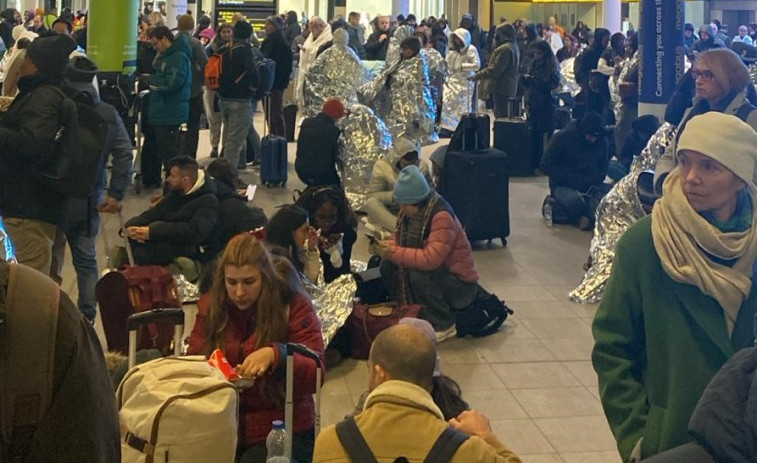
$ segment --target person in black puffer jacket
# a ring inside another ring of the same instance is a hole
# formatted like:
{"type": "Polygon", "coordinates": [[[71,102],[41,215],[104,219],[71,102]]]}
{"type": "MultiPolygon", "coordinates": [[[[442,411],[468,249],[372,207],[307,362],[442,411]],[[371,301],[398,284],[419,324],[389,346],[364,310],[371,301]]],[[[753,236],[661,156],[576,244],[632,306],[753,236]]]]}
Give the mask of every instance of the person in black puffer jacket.
{"type": "Polygon", "coordinates": [[[229,240],[235,235],[263,227],[269,222],[262,209],[248,206],[248,199],[237,192],[236,187],[239,181],[235,168],[224,158],[220,158],[213,161],[206,169],[206,173],[215,180],[216,190],[219,205],[218,212],[218,222],[212,233],[201,259],[203,262],[214,260],[226,246],[229,240]]]}
{"type": "Polygon", "coordinates": [[[336,126],[335,122],[346,114],[342,102],[335,98],[325,101],[321,112],[314,117],[305,119],[302,124],[297,143],[297,151],[295,163],[295,170],[299,178],[308,186],[340,185],[341,181],[337,172],[337,165],[341,163],[339,153],[338,140],[342,131],[336,126]]]}
{"type": "Polygon", "coordinates": [[[554,135],[541,161],[541,170],[548,175],[551,195],[567,215],[565,222],[579,225],[583,229],[590,229],[594,220],[594,209],[599,200],[607,191],[603,184],[609,164],[607,138],[600,115],[590,111],[580,121],[574,121],[564,129],[554,135]]]}
{"type": "Polygon", "coordinates": [[[287,44],[282,31],[284,27],[283,20],[278,16],[271,16],[266,19],[265,25],[266,37],[261,46],[261,50],[264,56],[272,60],[276,63],[275,79],[269,100],[264,100],[264,106],[271,106],[265,108],[266,117],[270,117],[268,122],[271,135],[286,137],[285,121],[283,115],[283,94],[289,83],[289,79],[292,69],[293,61],[291,48],[287,44]]]}

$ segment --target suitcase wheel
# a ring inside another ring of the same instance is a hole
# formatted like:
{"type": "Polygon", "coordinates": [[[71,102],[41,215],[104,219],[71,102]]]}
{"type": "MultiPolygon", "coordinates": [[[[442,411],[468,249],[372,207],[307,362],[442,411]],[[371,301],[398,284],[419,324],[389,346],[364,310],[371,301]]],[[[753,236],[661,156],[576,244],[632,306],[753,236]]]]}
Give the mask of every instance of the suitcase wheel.
{"type": "Polygon", "coordinates": [[[134,178],[134,186],[136,194],[140,194],[142,189],[142,185],[141,174],[136,174],[134,178]]]}
{"type": "Polygon", "coordinates": [[[507,246],[507,239],[505,237],[501,237],[500,239],[502,243],[502,246],[505,247],[507,246]]]}

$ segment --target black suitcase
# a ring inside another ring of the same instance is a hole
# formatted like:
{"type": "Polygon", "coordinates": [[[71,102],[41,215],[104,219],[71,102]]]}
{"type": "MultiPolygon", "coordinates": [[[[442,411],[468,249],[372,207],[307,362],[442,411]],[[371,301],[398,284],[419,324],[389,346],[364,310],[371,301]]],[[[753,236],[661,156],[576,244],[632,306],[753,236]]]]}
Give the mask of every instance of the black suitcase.
{"type": "Polygon", "coordinates": [[[491,147],[491,122],[488,114],[474,113],[467,113],[462,115],[459,123],[450,139],[449,150],[464,151],[469,151],[478,149],[491,147]]]}
{"type": "Polygon", "coordinates": [[[525,119],[517,119],[506,118],[502,119],[496,119],[494,123],[494,148],[503,151],[507,154],[510,175],[517,176],[532,176],[534,173],[531,130],[530,124],[525,119]]]}
{"type": "Polygon", "coordinates": [[[509,206],[509,186],[508,157],[503,151],[491,148],[475,151],[448,151],[445,156],[444,165],[440,180],[439,193],[449,202],[467,234],[469,241],[490,240],[499,238],[504,246],[510,233],[509,206]]]}

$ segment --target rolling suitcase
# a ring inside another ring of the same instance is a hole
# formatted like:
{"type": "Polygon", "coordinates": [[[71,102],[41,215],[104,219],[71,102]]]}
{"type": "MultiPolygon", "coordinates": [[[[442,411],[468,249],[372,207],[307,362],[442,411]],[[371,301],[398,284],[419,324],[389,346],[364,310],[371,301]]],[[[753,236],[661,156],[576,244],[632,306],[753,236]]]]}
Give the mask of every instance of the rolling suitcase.
{"type": "Polygon", "coordinates": [[[321,396],[321,387],[324,365],[319,355],[305,345],[294,343],[286,343],[286,349],[287,353],[286,366],[285,414],[285,426],[287,443],[286,448],[287,456],[287,461],[292,461],[292,448],[294,404],[293,398],[294,386],[294,355],[295,353],[311,359],[315,361],[317,370],[316,375],[316,388],[314,396],[314,406],[315,410],[314,425],[314,436],[317,437],[320,431],[321,423],[321,414],[320,410],[321,396]]]}
{"type": "Polygon", "coordinates": [[[239,392],[216,367],[210,365],[204,356],[178,357],[184,328],[184,313],[182,309],[157,309],[132,315],[128,318],[129,344],[129,371],[119,385],[116,395],[122,431],[121,447],[123,463],[162,462],[188,463],[208,461],[230,463],[235,462],[238,433],[239,392]],[[164,322],[172,324],[174,333],[174,356],[157,359],[135,366],[137,334],[141,326],[164,322]]]}
{"type": "Polygon", "coordinates": [[[447,151],[440,180],[440,193],[450,204],[465,230],[470,242],[499,238],[505,247],[510,231],[509,206],[509,169],[508,156],[501,150],[492,148],[476,151],[447,151]]]}
{"type": "Polygon", "coordinates": [[[507,153],[510,176],[532,176],[534,172],[531,144],[532,140],[530,123],[522,116],[522,99],[510,99],[508,103],[508,117],[494,120],[494,147],[507,153]]]}
{"type": "MultiPolygon", "coordinates": [[[[177,284],[172,274],[160,266],[139,266],[135,265],[130,243],[126,237],[124,239],[129,265],[120,269],[114,267],[104,221],[101,221],[101,232],[104,244],[109,272],[102,276],[95,288],[104,330],[109,350],[116,351],[126,354],[128,347],[127,320],[132,314],[162,307],[181,307],[177,284]]],[[[155,348],[165,355],[170,351],[172,328],[168,323],[151,323],[140,328],[137,345],[139,349],[155,348]]],[[[124,228],[122,215],[119,213],[120,228],[124,228]]]]}
{"type": "MultiPolygon", "coordinates": [[[[489,148],[491,145],[491,121],[488,114],[475,112],[475,107],[473,107],[471,112],[462,115],[459,123],[450,139],[448,150],[457,151],[467,151],[484,148],[489,148]]],[[[469,95],[468,101],[472,101],[472,95],[469,95]]],[[[475,89],[473,94],[476,94],[475,89]]]]}
{"type": "Polygon", "coordinates": [[[289,104],[283,108],[283,115],[285,124],[286,138],[286,142],[294,142],[295,140],[296,119],[298,110],[297,106],[293,104],[289,104]]]}
{"type": "MultiPolygon", "coordinates": [[[[288,156],[287,149],[288,147],[286,139],[272,134],[265,134],[261,141],[261,169],[260,171],[261,183],[269,187],[276,186],[285,187],[288,177],[288,156]]],[[[270,109],[270,102],[266,107],[270,109]]],[[[267,131],[266,124],[263,129],[267,131]]]]}

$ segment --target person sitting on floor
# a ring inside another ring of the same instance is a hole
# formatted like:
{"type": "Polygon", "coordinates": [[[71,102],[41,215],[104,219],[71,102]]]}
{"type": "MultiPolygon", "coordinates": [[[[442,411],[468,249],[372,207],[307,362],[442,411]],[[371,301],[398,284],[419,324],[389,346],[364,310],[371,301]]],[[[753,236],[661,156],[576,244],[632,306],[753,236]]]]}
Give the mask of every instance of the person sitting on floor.
{"type": "Polygon", "coordinates": [[[394,186],[400,170],[410,165],[417,165],[430,185],[431,181],[427,162],[419,158],[420,147],[405,137],[401,137],[396,140],[392,150],[374,164],[369,185],[368,199],[365,205],[367,216],[365,220],[377,230],[394,231],[396,224],[399,207],[394,200],[394,186]]]}
{"type": "Polygon", "coordinates": [[[297,150],[295,162],[295,171],[302,182],[309,186],[341,185],[341,181],[337,170],[337,166],[341,170],[342,163],[339,150],[339,139],[342,131],[337,127],[336,122],[346,114],[345,107],[339,99],[333,98],[325,102],[320,113],[314,117],[305,119],[301,126],[297,143],[297,150]]]}
{"type": "Polygon", "coordinates": [[[541,163],[541,170],[549,177],[550,195],[549,202],[553,210],[553,220],[557,223],[569,223],[578,225],[582,230],[588,230],[593,227],[596,205],[608,190],[603,183],[607,173],[609,161],[608,152],[608,143],[601,116],[594,112],[588,112],[580,121],[573,121],[569,126],[555,134],[549,144],[541,163]],[[564,216],[562,220],[557,219],[564,216]]]}
{"type": "Polygon", "coordinates": [[[218,158],[208,165],[206,172],[215,182],[217,190],[216,194],[218,201],[218,221],[203,255],[203,261],[209,261],[215,259],[223,250],[231,238],[237,234],[263,227],[269,222],[262,208],[248,206],[248,198],[240,194],[235,187],[240,181],[235,167],[225,158],[218,158]]]}
{"type": "Polygon", "coordinates": [[[403,324],[391,327],[381,332],[373,343],[368,361],[370,394],[361,413],[321,432],[317,437],[313,457],[313,463],[343,463],[368,460],[369,456],[359,459],[348,451],[362,436],[366,452],[383,461],[424,461],[439,437],[451,427],[454,435],[462,440],[450,461],[454,463],[473,462],[521,463],[520,458],[494,435],[487,417],[474,410],[464,411],[447,422],[429,394],[436,362],[436,351],[432,342],[423,331],[413,326],[403,324]]]}
{"type": "Polygon", "coordinates": [[[419,317],[430,322],[434,328],[438,342],[457,336],[453,311],[463,309],[471,305],[478,291],[478,274],[474,265],[472,250],[464,230],[448,203],[437,193],[431,189],[423,174],[417,166],[411,165],[401,170],[394,186],[394,197],[401,210],[397,219],[397,232],[393,239],[375,242],[375,251],[382,259],[380,270],[382,278],[394,300],[402,304],[413,303],[424,305],[419,317]]]}
{"type": "Polygon", "coordinates": [[[342,189],[336,186],[308,187],[298,198],[296,204],[305,209],[309,216],[313,227],[318,231],[318,249],[323,268],[325,283],[330,283],[338,277],[351,272],[351,258],[353,245],[357,240],[357,220],[342,189]]]}
{"type": "Polygon", "coordinates": [[[137,265],[170,265],[178,256],[193,259],[200,257],[200,246],[209,239],[217,223],[219,203],[216,194],[216,184],[199,167],[195,160],[186,156],[173,158],[167,165],[169,174],[166,179],[168,193],[153,207],[126,222],[125,232],[131,241],[135,261],[137,265]]]}
{"type": "Polygon", "coordinates": [[[276,213],[272,216],[265,228],[266,243],[272,247],[272,252],[286,257],[303,278],[314,284],[319,284],[322,267],[318,247],[319,237],[315,228],[310,225],[308,211],[299,206],[293,204],[289,204],[280,207],[276,213]]]}

